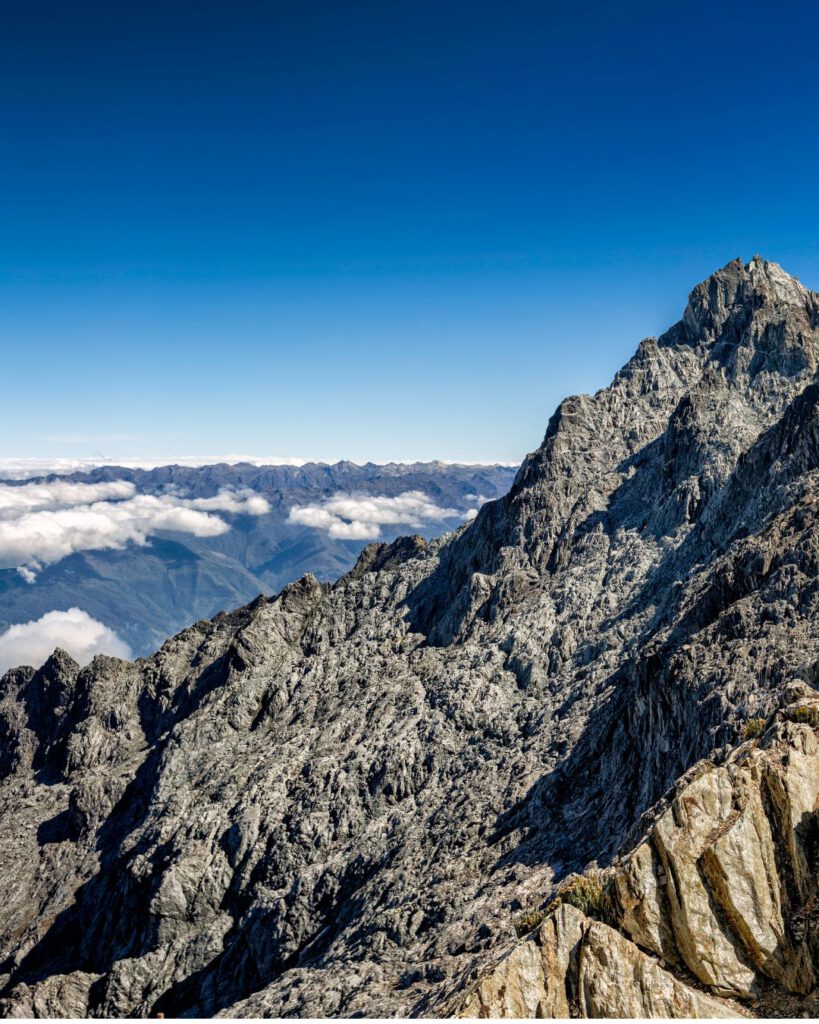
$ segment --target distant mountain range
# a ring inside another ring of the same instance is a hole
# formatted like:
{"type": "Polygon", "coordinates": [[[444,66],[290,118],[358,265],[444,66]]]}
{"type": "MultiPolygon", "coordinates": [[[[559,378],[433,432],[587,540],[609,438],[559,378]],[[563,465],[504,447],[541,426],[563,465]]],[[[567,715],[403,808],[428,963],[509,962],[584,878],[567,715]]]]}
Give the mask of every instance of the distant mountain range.
{"type": "Polygon", "coordinates": [[[0,634],[14,624],[31,622],[54,610],[80,609],[115,632],[136,656],[151,653],[171,634],[200,619],[244,603],[261,593],[270,594],[310,571],[320,580],[332,580],[352,567],[363,547],[373,539],[391,540],[400,534],[417,533],[429,538],[458,527],[486,501],[507,492],[516,471],[508,466],[473,466],[432,463],[374,465],[340,464],[165,466],[146,470],[105,465],[81,472],[0,481],[0,634]]]}

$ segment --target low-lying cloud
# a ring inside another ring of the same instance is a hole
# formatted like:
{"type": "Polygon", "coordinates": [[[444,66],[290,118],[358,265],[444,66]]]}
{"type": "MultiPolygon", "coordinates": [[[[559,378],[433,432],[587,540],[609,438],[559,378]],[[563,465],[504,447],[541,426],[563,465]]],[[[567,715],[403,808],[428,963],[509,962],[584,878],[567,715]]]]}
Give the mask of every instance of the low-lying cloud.
{"type": "Polygon", "coordinates": [[[201,537],[214,537],[226,532],[231,526],[215,512],[254,515],[262,515],[269,511],[268,501],[253,491],[224,489],[209,498],[187,498],[175,492],[158,495],[138,494],[134,483],[123,481],[88,484],[57,480],[43,483],[0,484],[0,567],[15,567],[28,582],[33,582],[38,570],[78,551],[122,548],[130,542],[144,546],[150,536],[162,531],[182,532],[201,537]]]}
{"type": "Polygon", "coordinates": [[[96,654],[105,654],[126,659],[132,658],[130,648],[113,631],[81,609],[74,607],[64,611],[52,611],[45,614],[40,619],[14,625],[0,635],[0,675],[11,668],[23,665],[38,667],[51,655],[56,647],[63,648],[82,665],[87,664],[96,654]]]}
{"type": "Polygon", "coordinates": [[[375,540],[381,535],[381,527],[399,525],[419,529],[427,522],[467,518],[472,510],[464,511],[440,507],[422,491],[408,491],[394,497],[344,493],[339,493],[321,502],[291,507],[287,521],[323,530],[335,538],[355,540],[375,540]]]}
{"type": "Polygon", "coordinates": [[[222,489],[217,495],[206,498],[189,499],[187,506],[198,510],[219,511],[258,516],[265,514],[270,511],[270,504],[265,498],[249,489],[236,490],[222,489]]]}
{"type": "Polygon", "coordinates": [[[0,478],[8,480],[22,480],[54,474],[67,475],[78,472],[87,472],[99,467],[103,467],[150,470],[168,466],[181,466],[193,468],[223,464],[234,465],[247,463],[256,466],[304,466],[309,460],[298,457],[261,456],[229,454],[223,455],[182,456],[158,458],[110,458],[96,457],[0,458],[0,478]]]}
{"type": "Polygon", "coordinates": [[[108,500],[119,500],[132,497],[137,491],[133,483],[125,481],[116,481],[91,484],[57,480],[51,482],[26,484],[19,486],[0,484],[0,516],[6,519],[25,512],[44,509],[52,510],[108,500]]]}

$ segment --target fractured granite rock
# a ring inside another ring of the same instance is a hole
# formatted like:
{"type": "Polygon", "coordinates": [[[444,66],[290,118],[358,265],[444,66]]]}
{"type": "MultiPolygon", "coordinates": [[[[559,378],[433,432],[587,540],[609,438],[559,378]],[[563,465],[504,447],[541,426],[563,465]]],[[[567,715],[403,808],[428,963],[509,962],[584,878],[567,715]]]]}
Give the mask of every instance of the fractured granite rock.
{"type": "Polygon", "coordinates": [[[815,994],[819,964],[819,882],[816,859],[819,826],[819,744],[814,726],[800,717],[819,723],[819,694],[784,709],[759,740],[744,743],[720,764],[700,762],[656,812],[645,838],[611,869],[609,923],[592,920],[565,901],[448,1008],[456,1015],[482,1017],[726,1017],[746,1013],[736,1002],[717,1001],[713,995],[740,997],[748,1007],[773,985],[785,996],[815,994]]]}

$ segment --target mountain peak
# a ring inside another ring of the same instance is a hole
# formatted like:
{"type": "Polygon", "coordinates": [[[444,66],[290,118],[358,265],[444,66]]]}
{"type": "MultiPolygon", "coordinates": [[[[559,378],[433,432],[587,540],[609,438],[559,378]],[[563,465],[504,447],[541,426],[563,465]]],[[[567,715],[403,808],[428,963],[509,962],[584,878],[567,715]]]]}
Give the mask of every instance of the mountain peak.
{"type": "MultiPolygon", "coordinates": [[[[760,255],[755,255],[746,265],[737,257],[696,286],[690,294],[683,320],[692,339],[711,344],[728,330],[737,343],[746,332],[746,327],[754,322],[762,328],[768,323],[780,322],[788,328],[788,333],[805,334],[819,326],[819,297],[804,286],[777,263],[764,260],[760,255]]],[[[815,369],[816,357],[813,351],[811,362],[815,369]]]]}
{"type": "Polygon", "coordinates": [[[757,441],[813,379],[819,364],[819,298],[776,264],[756,256],[746,264],[736,258],[693,289],[683,318],[658,339],[646,339],[610,386],[594,394],[568,397],[550,419],[542,445],[525,459],[508,496],[484,505],[474,523],[443,553],[440,572],[426,584],[414,624],[436,643],[446,643],[515,604],[516,572],[549,577],[579,553],[575,543],[580,532],[640,523],[663,537],[687,528],[701,515],[741,454],[757,441]],[[668,455],[668,463],[654,465],[653,458],[660,449],[668,455]]]}

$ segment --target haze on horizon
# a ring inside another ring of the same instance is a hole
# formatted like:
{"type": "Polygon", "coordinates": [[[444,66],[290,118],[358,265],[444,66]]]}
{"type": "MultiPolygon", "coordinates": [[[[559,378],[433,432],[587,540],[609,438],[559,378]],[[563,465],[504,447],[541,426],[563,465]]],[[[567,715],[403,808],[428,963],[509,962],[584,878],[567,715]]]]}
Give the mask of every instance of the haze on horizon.
{"type": "Polygon", "coordinates": [[[325,460],[517,462],[538,443],[550,413],[564,395],[603,387],[644,336],[659,332],[680,317],[688,289],[732,258],[761,252],[810,285],[819,284],[819,253],[812,196],[816,161],[814,15],[809,4],[788,3],[775,19],[762,3],[688,4],[684,12],[647,3],[591,3],[578,12],[551,3],[418,3],[172,2],[10,0],[0,40],[3,130],[0,134],[0,303],[6,363],[0,458],[171,460],[214,452],[325,460]]]}

